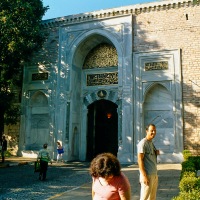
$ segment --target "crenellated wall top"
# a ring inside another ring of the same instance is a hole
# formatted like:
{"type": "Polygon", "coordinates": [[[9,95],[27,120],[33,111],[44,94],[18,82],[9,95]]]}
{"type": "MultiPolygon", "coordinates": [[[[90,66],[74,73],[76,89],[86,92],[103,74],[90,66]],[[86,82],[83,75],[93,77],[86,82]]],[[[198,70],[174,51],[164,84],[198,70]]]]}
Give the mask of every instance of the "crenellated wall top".
{"type": "MultiPolygon", "coordinates": [[[[183,7],[187,7],[194,6],[193,0],[188,0],[190,1],[184,0],[169,0],[165,1],[155,2],[150,3],[138,4],[133,5],[114,8],[85,13],[78,14],[61,17],[45,20],[42,21],[43,26],[46,27],[53,27],[66,25],[85,22],[102,19],[110,18],[128,15],[137,15],[141,13],[148,12],[159,11],[164,10],[175,9],[183,7]]],[[[198,0],[197,1],[196,5],[200,5],[198,0]]]]}

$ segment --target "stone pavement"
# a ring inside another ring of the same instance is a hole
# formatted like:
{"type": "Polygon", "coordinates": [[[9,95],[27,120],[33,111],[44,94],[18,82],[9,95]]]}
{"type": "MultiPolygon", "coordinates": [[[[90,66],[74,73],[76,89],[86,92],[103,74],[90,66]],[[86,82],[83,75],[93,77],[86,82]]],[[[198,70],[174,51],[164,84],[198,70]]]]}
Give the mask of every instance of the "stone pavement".
{"type": "Polygon", "coordinates": [[[19,165],[24,165],[34,163],[35,160],[36,162],[36,158],[29,158],[14,156],[10,156],[12,157],[7,157],[5,158],[5,162],[3,163],[1,163],[1,157],[0,160],[0,165],[1,169],[3,167],[9,167],[19,165]]]}
{"type": "MultiPolygon", "coordinates": [[[[179,192],[179,188],[178,188],[181,169],[181,164],[173,164],[169,163],[171,164],[158,164],[158,169],[159,183],[157,195],[157,200],[170,200],[175,196],[177,196],[179,192]]],[[[91,182],[83,184],[79,187],[74,188],[69,191],[57,194],[48,199],[50,200],[59,200],[63,199],[68,200],[91,200],[91,182]]],[[[136,165],[129,165],[125,166],[122,166],[122,170],[126,175],[128,177],[131,184],[132,199],[135,200],[139,200],[139,196],[140,186],[138,180],[139,179],[138,172],[138,166],[136,165]]],[[[28,164],[33,162],[37,159],[33,158],[13,157],[9,158],[7,158],[5,164],[0,163],[0,167],[28,164]]]]}
{"type": "MultiPolygon", "coordinates": [[[[171,200],[175,195],[176,197],[179,193],[179,187],[178,189],[179,180],[181,169],[181,164],[158,164],[159,185],[157,195],[157,200],[171,200]]],[[[75,188],[70,191],[59,194],[56,195],[48,199],[51,200],[59,200],[63,199],[68,200],[91,200],[91,182],[83,185],[81,187],[75,188]]],[[[136,165],[131,165],[126,167],[122,167],[122,171],[126,174],[129,179],[131,185],[132,193],[132,199],[135,200],[139,200],[140,184],[139,186],[138,177],[139,179],[138,172],[138,166],[136,165]]]]}

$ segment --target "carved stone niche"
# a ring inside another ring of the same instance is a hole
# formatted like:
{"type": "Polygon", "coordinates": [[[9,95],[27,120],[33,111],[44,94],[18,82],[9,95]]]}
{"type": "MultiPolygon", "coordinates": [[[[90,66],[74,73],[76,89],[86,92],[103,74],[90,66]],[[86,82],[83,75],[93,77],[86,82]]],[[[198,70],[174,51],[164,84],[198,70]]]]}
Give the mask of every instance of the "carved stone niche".
{"type": "Polygon", "coordinates": [[[48,105],[48,101],[46,96],[43,92],[39,91],[37,91],[31,98],[30,103],[31,109],[32,107],[31,112],[33,114],[44,114],[49,113],[48,105]]]}

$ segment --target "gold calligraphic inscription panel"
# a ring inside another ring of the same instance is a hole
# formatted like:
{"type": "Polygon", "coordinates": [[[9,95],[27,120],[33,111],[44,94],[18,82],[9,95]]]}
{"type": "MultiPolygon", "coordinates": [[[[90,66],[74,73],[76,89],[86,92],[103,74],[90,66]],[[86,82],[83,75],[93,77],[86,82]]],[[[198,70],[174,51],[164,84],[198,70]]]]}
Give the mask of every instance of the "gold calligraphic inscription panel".
{"type": "Polygon", "coordinates": [[[48,80],[48,73],[36,73],[32,74],[32,81],[43,80],[48,80]]]}
{"type": "Polygon", "coordinates": [[[87,86],[91,86],[104,85],[111,85],[116,84],[114,85],[118,84],[118,72],[113,72],[111,73],[94,74],[87,74],[87,86]]]}
{"type": "Polygon", "coordinates": [[[110,67],[114,67],[118,66],[118,57],[117,53],[116,48],[108,44],[100,44],[90,51],[85,60],[83,67],[83,69],[88,69],[101,68],[110,67]]]}
{"type": "Polygon", "coordinates": [[[167,70],[168,68],[168,62],[166,61],[162,61],[160,62],[151,62],[145,63],[145,71],[158,70],[167,70]]]}

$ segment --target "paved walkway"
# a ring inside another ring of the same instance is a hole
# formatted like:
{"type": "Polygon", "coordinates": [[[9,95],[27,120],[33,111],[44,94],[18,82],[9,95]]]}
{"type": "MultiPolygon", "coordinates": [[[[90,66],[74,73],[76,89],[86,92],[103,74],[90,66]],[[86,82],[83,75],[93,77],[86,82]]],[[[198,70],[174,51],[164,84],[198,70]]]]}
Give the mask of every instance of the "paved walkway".
{"type": "MultiPolygon", "coordinates": [[[[181,169],[181,165],[179,164],[158,164],[159,176],[159,185],[157,195],[157,200],[171,200],[173,197],[178,195],[179,191],[178,184],[179,184],[179,180],[181,169]]],[[[70,191],[55,195],[48,200],[63,200],[61,199],[70,200],[91,200],[91,183],[87,183],[79,187],[74,189],[70,191]]],[[[140,186],[138,182],[138,166],[136,165],[131,165],[131,166],[123,168],[122,169],[122,170],[128,177],[131,184],[132,194],[132,199],[135,200],[139,200],[139,196],[140,186]]]]}
{"type": "Polygon", "coordinates": [[[27,158],[23,157],[11,156],[12,157],[7,157],[6,156],[5,161],[3,164],[1,161],[1,156],[0,159],[0,167],[7,167],[19,165],[25,165],[29,163],[34,163],[32,162],[36,161],[36,158],[27,158]]]}
{"type": "MultiPolygon", "coordinates": [[[[170,200],[175,196],[177,196],[179,192],[179,188],[178,188],[181,169],[181,164],[158,164],[159,185],[157,195],[157,200],[170,200]]],[[[48,199],[50,200],[59,200],[63,199],[68,200],[91,200],[91,182],[82,185],[82,186],[78,187],[66,192],[58,194],[48,199]]],[[[139,200],[139,196],[140,186],[138,180],[138,166],[136,165],[128,165],[130,166],[122,167],[122,171],[127,175],[131,184],[132,194],[132,199],[135,200],[139,200]]],[[[27,158],[17,157],[12,157],[7,159],[5,165],[10,165],[10,166],[14,165],[27,164],[30,162],[34,162],[36,160],[32,158],[31,159],[27,158]]],[[[3,165],[1,164],[0,164],[1,167],[3,165]]]]}

